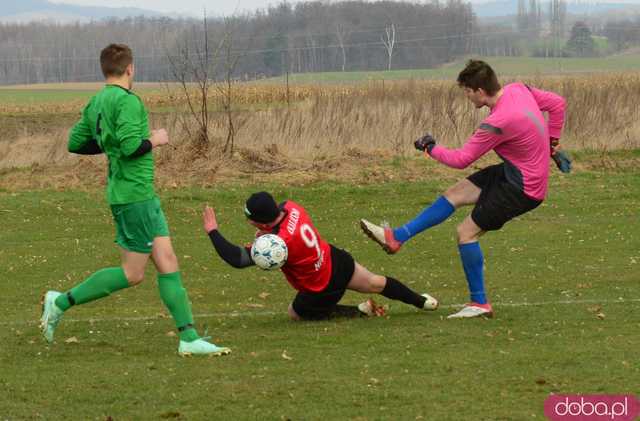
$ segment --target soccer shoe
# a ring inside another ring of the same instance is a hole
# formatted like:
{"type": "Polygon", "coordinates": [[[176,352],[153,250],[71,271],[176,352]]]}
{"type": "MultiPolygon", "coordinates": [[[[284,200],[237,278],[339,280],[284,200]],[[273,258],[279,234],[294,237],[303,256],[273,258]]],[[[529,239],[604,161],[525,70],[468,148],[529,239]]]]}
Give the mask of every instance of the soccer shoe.
{"type": "Polygon", "coordinates": [[[439,305],[439,303],[437,299],[433,297],[426,293],[420,295],[426,298],[426,300],[423,307],[423,310],[432,311],[437,309],[439,305]]]}
{"type": "Polygon", "coordinates": [[[492,307],[490,303],[482,304],[472,302],[467,304],[459,311],[455,313],[448,316],[448,319],[481,317],[480,316],[489,318],[493,317],[493,312],[492,307]]]}
{"type": "Polygon", "coordinates": [[[203,337],[192,342],[180,341],[179,345],[178,352],[180,356],[204,355],[208,355],[219,356],[226,355],[231,353],[231,349],[224,347],[219,347],[214,344],[207,342],[203,337]]]}
{"type": "Polygon", "coordinates": [[[60,321],[64,312],[56,306],[55,301],[57,297],[61,295],[61,293],[56,291],[49,291],[42,297],[42,315],[40,321],[40,326],[43,335],[47,342],[52,343],[54,338],[54,334],[56,327],[60,321]]]}
{"type": "Polygon", "coordinates": [[[384,307],[377,305],[372,299],[368,299],[358,305],[358,310],[365,315],[369,317],[373,317],[377,316],[380,317],[386,314],[384,307]]]}
{"type": "Polygon", "coordinates": [[[403,244],[395,239],[391,228],[387,226],[378,226],[364,219],[360,219],[360,225],[365,234],[380,245],[388,254],[396,254],[400,249],[403,244]]]}

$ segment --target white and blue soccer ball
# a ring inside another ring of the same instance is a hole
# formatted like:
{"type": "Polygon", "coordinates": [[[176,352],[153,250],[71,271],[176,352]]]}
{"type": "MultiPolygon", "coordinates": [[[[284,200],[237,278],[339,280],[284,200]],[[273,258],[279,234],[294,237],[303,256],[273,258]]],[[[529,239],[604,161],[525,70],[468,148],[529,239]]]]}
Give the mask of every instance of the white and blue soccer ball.
{"type": "Polygon", "coordinates": [[[283,239],[276,235],[272,234],[265,234],[256,239],[251,248],[251,256],[256,265],[262,269],[267,270],[271,270],[281,268],[286,262],[288,255],[288,249],[283,239]]]}

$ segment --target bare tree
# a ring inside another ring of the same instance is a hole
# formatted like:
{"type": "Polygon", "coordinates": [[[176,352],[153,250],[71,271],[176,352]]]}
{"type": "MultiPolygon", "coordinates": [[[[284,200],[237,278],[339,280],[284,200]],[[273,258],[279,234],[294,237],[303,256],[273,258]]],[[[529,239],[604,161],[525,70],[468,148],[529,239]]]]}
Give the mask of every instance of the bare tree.
{"type": "Polygon", "coordinates": [[[209,135],[210,119],[208,100],[211,88],[211,78],[215,73],[215,69],[220,57],[220,53],[224,45],[222,41],[217,47],[212,48],[209,39],[207,19],[205,13],[203,21],[202,34],[198,34],[197,27],[193,31],[194,36],[192,42],[186,37],[183,46],[178,48],[178,53],[174,56],[170,54],[167,55],[171,68],[173,79],[179,83],[181,97],[177,102],[185,102],[189,112],[182,116],[182,126],[190,138],[194,141],[198,151],[207,150],[211,145],[211,140],[209,135]],[[192,118],[198,123],[194,133],[192,118]]]}
{"type": "Polygon", "coordinates": [[[395,26],[392,22],[391,24],[385,27],[385,35],[381,37],[381,39],[387,52],[388,58],[388,70],[391,70],[392,59],[395,43],[395,39],[396,33],[395,26]]]}
{"type": "Polygon", "coordinates": [[[529,22],[525,0],[518,0],[517,24],[517,27],[520,32],[526,32],[529,26],[529,22]]]}
{"type": "Polygon", "coordinates": [[[318,71],[317,64],[317,41],[314,36],[311,32],[307,32],[306,36],[308,49],[310,56],[310,66],[309,70],[312,72],[318,71]]]}
{"type": "Polygon", "coordinates": [[[537,38],[539,35],[541,24],[541,20],[540,22],[541,17],[540,10],[537,0],[529,0],[529,8],[528,17],[529,21],[528,26],[529,33],[532,38],[537,38]]]}
{"type": "Polygon", "coordinates": [[[346,55],[345,42],[348,42],[349,37],[351,32],[347,26],[340,23],[336,25],[336,34],[339,45],[341,50],[342,56],[342,64],[341,69],[344,73],[346,66],[346,55]]]}
{"type": "Polygon", "coordinates": [[[221,105],[227,121],[227,137],[223,149],[223,153],[233,154],[235,137],[243,122],[238,119],[237,113],[233,111],[234,89],[234,73],[239,60],[246,54],[246,50],[240,51],[234,49],[234,35],[236,24],[234,18],[224,18],[224,34],[221,44],[223,53],[221,63],[222,61],[224,83],[217,85],[221,95],[221,105]]]}
{"type": "Polygon", "coordinates": [[[554,42],[554,51],[553,55],[557,57],[561,54],[560,49],[561,40],[564,35],[564,25],[566,17],[566,4],[564,0],[551,0],[550,5],[550,12],[549,14],[550,18],[551,34],[554,42]]]}

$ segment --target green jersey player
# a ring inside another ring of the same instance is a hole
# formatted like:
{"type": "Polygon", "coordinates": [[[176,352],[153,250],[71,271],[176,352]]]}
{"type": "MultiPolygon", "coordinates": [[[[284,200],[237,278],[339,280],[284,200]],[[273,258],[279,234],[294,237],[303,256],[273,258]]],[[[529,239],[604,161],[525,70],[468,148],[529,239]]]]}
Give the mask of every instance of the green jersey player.
{"type": "Polygon", "coordinates": [[[147,112],[141,99],[131,91],[134,74],[133,55],[128,45],[112,44],[101,51],[100,62],[107,85],[92,98],[82,113],[82,117],[70,132],[68,147],[70,152],[78,154],[106,154],[108,161],[107,199],[111,209],[116,229],[116,242],[121,250],[121,266],[101,269],[65,293],[50,290],[44,296],[41,326],[44,337],[49,342],[53,342],[54,332],[64,312],[73,306],[87,303],[105,297],[119,290],[137,285],[143,281],[146,266],[150,256],[156,266],[158,286],[161,298],[175,321],[180,339],[178,351],[182,355],[199,354],[220,355],[229,353],[230,349],[217,346],[200,337],[195,330],[188,297],[181,280],[177,258],[173,249],[167,223],[154,189],[154,170],[153,149],[170,143],[165,129],[149,131],[147,112]]]}

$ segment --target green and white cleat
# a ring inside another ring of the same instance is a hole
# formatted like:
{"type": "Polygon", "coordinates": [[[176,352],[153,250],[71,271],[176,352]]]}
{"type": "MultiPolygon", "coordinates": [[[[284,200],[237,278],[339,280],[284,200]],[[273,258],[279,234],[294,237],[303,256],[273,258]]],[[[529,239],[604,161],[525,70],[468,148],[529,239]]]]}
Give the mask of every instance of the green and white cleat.
{"type": "Polygon", "coordinates": [[[52,343],[54,338],[54,333],[57,326],[61,319],[64,312],[56,306],[55,301],[57,297],[61,295],[61,293],[56,291],[47,291],[42,300],[42,315],[40,321],[40,326],[43,335],[47,342],[52,343]]]}
{"type": "Polygon", "coordinates": [[[226,355],[231,353],[230,349],[226,347],[219,347],[212,343],[206,341],[204,337],[191,342],[181,341],[180,342],[178,350],[179,355],[184,357],[188,356],[197,355],[206,355],[219,356],[226,355]]]}

